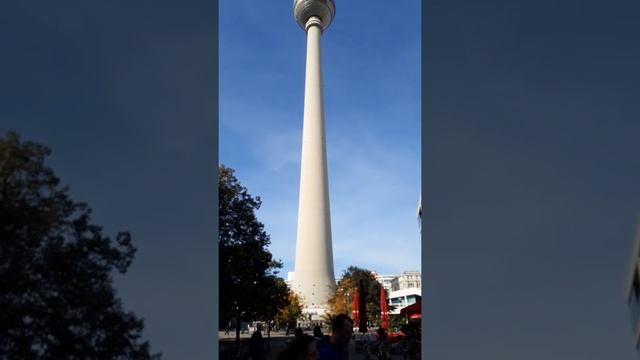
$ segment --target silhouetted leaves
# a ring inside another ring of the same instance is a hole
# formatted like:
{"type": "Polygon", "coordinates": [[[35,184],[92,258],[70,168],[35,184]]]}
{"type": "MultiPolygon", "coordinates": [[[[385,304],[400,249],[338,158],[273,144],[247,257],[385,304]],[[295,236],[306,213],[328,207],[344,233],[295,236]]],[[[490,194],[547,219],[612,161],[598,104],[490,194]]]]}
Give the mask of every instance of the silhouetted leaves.
{"type": "Polygon", "coordinates": [[[114,240],[103,235],[101,227],[91,223],[91,212],[86,204],[75,202],[69,198],[67,187],[60,186],[60,181],[44,162],[50,151],[47,147],[33,142],[21,142],[16,132],[8,132],[5,138],[0,138],[0,358],[17,359],[149,359],[149,343],[140,341],[143,321],[130,312],[124,311],[112,285],[111,271],[126,272],[134,257],[135,251],[128,233],[119,233],[114,240]]]}
{"type": "Polygon", "coordinates": [[[262,205],[259,197],[252,197],[236,178],[233,170],[222,165],[219,169],[219,240],[220,288],[220,327],[225,326],[233,317],[248,321],[273,319],[280,309],[288,304],[288,290],[283,280],[276,276],[277,270],[282,267],[281,263],[273,259],[272,254],[267,250],[270,240],[264,229],[263,224],[258,221],[255,212],[262,205]]]}

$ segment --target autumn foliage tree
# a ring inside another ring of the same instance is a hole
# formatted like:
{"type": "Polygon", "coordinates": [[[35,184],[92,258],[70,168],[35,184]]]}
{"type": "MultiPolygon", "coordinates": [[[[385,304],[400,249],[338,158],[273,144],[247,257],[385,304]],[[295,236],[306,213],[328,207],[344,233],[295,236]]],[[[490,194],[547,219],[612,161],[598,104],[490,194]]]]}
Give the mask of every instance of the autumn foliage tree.
{"type": "Polygon", "coordinates": [[[352,316],[353,306],[353,298],[355,290],[359,285],[363,281],[368,293],[366,301],[367,311],[367,318],[371,321],[378,321],[380,318],[380,301],[379,296],[381,285],[377,280],[372,271],[354,266],[350,266],[345,271],[341,279],[338,283],[334,295],[329,299],[330,314],[335,315],[346,311],[347,315],[352,316]]]}
{"type": "Polygon", "coordinates": [[[124,311],[120,299],[116,296],[111,275],[114,270],[124,274],[132,262],[136,251],[128,233],[120,233],[113,239],[102,234],[102,228],[91,221],[91,211],[86,204],[73,201],[69,196],[67,187],[61,185],[53,170],[45,165],[45,158],[51,153],[48,148],[40,144],[21,140],[16,132],[8,132],[4,138],[0,138],[0,359],[150,359],[149,344],[140,340],[144,322],[133,313],[124,311]]]}
{"type": "Polygon", "coordinates": [[[286,323],[299,319],[302,315],[302,305],[300,300],[297,294],[293,291],[289,291],[288,300],[288,305],[282,308],[277,314],[275,319],[279,326],[285,326],[286,323]]]}

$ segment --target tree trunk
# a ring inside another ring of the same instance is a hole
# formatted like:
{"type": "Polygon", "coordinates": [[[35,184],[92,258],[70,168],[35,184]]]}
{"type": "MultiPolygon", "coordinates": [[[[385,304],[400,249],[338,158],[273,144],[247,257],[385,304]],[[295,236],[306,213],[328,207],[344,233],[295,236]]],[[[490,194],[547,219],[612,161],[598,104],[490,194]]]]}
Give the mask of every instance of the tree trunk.
{"type": "Polygon", "coordinates": [[[363,280],[360,280],[359,285],[359,311],[360,321],[359,332],[363,333],[367,333],[367,325],[368,321],[367,312],[367,289],[363,280]]]}
{"type": "Polygon", "coordinates": [[[270,337],[271,325],[271,321],[268,321],[267,324],[267,341],[266,352],[269,353],[270,349],[270,337]]]}
{"type": "Polygon", "coordinates": [[[236,342],[235,340],[236,346],[236,358],[239,358],[241,353],[240,340],[241,318],[240,320],[239,312],[236,317],[236,342]]]}

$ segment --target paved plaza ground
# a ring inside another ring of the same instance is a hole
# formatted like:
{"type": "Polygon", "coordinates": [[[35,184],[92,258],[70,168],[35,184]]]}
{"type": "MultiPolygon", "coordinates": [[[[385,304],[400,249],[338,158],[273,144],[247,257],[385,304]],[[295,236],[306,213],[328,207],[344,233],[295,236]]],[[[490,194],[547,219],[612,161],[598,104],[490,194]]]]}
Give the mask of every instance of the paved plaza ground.
{"type": "MultiPolygon", "coordinates": [[[[276,360],[278,355],[282,351],[289,341],[293,339],[294,335],[286,335],[284,331],[272,331],[270,337],[269,351],[265,355],[265,360],[276,360]]],[[[224,331],[219,331],[219,343],[221,351],[227,346],[233,346],[235,339],[235,332],[230,332],[226,336],[224,331]]],[[[352,338],[349,345],[349,359],[354,360],[365,359],[365,353],[355,350],[355,342],[352,338]]],[[[247,332],[240,335],[242,343],[248,345],[248,342],[252,334],[247,332]]],[[[402,360],[403,356],[400,354],[392,354],[392,360],[402,360]]],[[[267,341],[266,332],[263,333],[266,348],[267,341]]],[[[371,360],[377,360],[377,356],[371,356],[371,360]]],[[[305,334],[312,335],[312,331],[306,331],[305,334]]]]}

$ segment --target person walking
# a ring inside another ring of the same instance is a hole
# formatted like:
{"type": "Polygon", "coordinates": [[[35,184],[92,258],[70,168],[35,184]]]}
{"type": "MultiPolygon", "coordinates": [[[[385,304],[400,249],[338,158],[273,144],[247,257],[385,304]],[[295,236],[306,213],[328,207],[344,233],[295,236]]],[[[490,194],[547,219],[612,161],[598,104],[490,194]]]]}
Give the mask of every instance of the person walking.
{"type": "Polygon", "coordinates": [[[314,337],[318,338],[316,339],[321,339],[323,336],[321,328],[318,324],[316,324],[313,330],[314,337]]]}
{"type": "Polygon", "coordinates": [[[331,335],[327,341],[322,341],[319,355],[321,360],[348,360],[348,354],[347,347],[353,335],[353,321],[345,314],[338,314],[332,321],[331,329],[332,331],[331,335]]]}
{"type": "Polygon", "coordinates": [[[249,349],[249,355],[251,358],[251,360],[264,360],[264,344],[262,335],[260,329],[257,329],[252,335],[250,340],[249,349]]]}
{"type": "Polygon", "coordinates": [[[380,327],[377,331],[376,352],[377,355],[380,360],[386,360],[390,359],[390,355],[389,348],[388,339],[386,331],[384,328],[380,327]]]}
{"type": "Polygon", "coordinates": [[[303,334],[293,339],[284,350],[277,358],[279,360],[319,360],[319,355],[317,347],[316,339],[312,336],[303,334]]]}
{"type": "Polygon", "coordinates": [[[229,331],[230,331],[232,325],[232,321],[230,319],[225,330],[225,335],[229,335],[229,331]]]}

